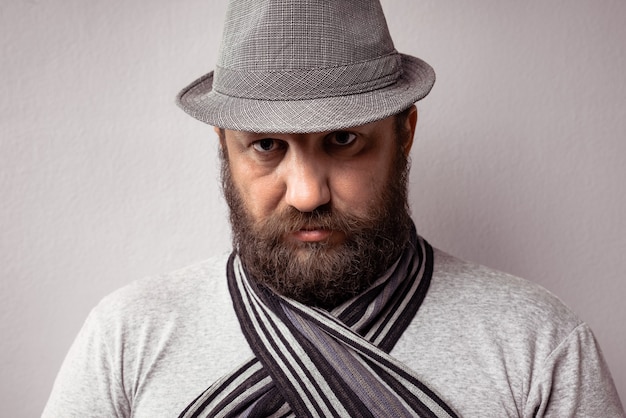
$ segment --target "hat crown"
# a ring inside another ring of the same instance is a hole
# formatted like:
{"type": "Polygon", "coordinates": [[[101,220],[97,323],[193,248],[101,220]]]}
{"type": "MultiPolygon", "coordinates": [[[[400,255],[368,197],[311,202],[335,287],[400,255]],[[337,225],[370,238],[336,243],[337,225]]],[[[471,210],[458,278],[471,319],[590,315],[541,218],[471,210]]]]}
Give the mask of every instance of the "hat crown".
{"type": "Polygon", "coordinates": [[[390,54],[395,51],[379,0],[232,0],[228,7],[220,52],[217,65],[223,68],[242,71],[275,71],[308,70],[347,65],[370,60],[390,54]]]}
{"type": "Polygon", "coordinates": [[[427,95],[435,82],[435,73],[427,63],[416,57],[399,53],[395,50],[379,0],[230,0],[218,60],[214,70],[192,83],[179,93],[178,103],[187,112],[196,118],[211,125],[234,130],[269,133],[273,132],[292,133],[320,132],[358,126],[396,114],[427,95]]]}

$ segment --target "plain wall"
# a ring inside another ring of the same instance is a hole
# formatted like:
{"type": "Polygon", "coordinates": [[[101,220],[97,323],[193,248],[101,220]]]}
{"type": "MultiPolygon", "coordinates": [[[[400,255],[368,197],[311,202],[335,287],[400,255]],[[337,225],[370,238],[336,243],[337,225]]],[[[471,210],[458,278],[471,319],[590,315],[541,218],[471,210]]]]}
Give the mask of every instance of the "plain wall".
{"type": "MultiPolygon", "coordinates": [[[[0,397],[1,416],[30,417],[40,414],[60,364],[89,310],[107,293],[135,279],[187,265],[230,247],[229,228],[218,185],[216,142],[212,129],[192,119],[176,108],[174,98],[179,89],[212,68],[215,61],[225,7],[224,1],[109,0],[33,0],[0,2],[0,397]]],[[[622,398],[626,399],[625,321],[626,221],[626,141],[626,2],[614,0],[448,1],[385,0],[384,5],[397,49],[426,59],[439,75],[434,90],[420,105],[410,188],[414,218],[421,235],[448,252],[536,281],[555,293],[594,328],[622,398]]]]}

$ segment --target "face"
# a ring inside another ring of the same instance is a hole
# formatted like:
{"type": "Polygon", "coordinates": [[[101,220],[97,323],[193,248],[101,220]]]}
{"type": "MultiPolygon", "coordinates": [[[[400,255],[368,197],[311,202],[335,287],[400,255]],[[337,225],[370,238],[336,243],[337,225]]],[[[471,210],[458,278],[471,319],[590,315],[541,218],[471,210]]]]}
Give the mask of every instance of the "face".
{"type": "Polygon", "coordinates": [[[406,197],[407,156],[410,149],[417,115],[413,106],[401,117],[395,116],[372,123],[340,131],[305,134],[261,134],[229,130],[219,131],[222,151],[224,193],[230,208],[234,244],[249,275],[257,282],[271,287],[279,293],[308,304],[329,308],[358,293],[374,281],[399,255],[407,239],[411,225],[406,197]]]}

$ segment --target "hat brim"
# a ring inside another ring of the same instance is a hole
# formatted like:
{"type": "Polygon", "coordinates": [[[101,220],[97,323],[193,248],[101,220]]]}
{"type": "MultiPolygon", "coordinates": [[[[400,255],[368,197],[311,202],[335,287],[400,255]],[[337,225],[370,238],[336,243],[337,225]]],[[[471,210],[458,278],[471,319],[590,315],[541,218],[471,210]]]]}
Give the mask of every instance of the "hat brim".
{"type": "Polygon", "coordinates": [[[180,92],[177,98],[178,105],[192,117],[213,126],[233,130],[262,133],[300,133],[321,132],[342,129],[362,125],[388,117],[404,110],[427,95],[433,87],[435,80],[435,73],[430,65],[418,58],[400,53],[403,72],[395,84],[379,89],[358,94],[302,100],[285,100],[269,101],[227,96],[213,90],[213,71],[192,83],[180,92]]]}

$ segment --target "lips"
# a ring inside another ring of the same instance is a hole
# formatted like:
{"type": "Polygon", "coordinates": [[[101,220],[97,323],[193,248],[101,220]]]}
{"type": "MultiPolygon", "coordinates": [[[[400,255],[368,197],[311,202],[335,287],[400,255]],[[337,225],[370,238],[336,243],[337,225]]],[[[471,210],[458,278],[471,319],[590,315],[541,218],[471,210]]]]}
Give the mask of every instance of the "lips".
{"type": "Polygon", "coordinates": [[[295,239],[302,242],[317,242],[324,241],[329,239],[334,231],[327,229],[304,228],[297,231],[292,232],[291,236],[295,239]]]}

